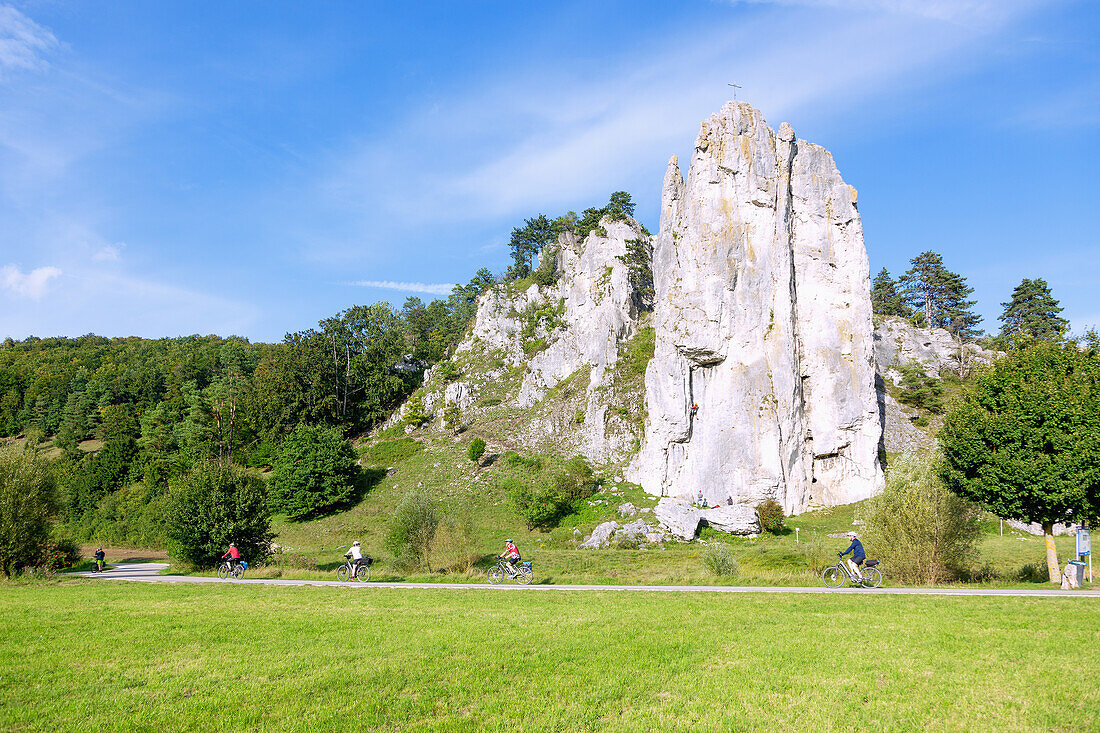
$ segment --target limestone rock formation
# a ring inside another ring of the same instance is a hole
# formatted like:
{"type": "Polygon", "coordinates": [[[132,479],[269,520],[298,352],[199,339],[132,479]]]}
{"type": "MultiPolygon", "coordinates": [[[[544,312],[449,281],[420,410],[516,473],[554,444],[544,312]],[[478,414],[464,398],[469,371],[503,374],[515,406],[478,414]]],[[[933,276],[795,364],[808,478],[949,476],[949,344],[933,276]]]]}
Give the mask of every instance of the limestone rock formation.
{"type": "Polygon", "coordinates": [[[698,508],[685,499],[664,497],[660,500],[654,510],[655,515],[660,523],[674,536],[683,541],[690,541],[695,537],[700,523],[705,523],[719,530],[735,534],[752,536],[760,533],[759,520],[755,509],[744,504],[725,505],[709,508],[698,508]]]}
{"type": "Polygon", "coordinates": [[[646,374],[647,421],[643,446],[628,475],[651,493],[663,496],[705,496],[711,504],[754,504],[773,497],[789,512],[865,499],[883,484],[878,452],[881,430],[876,394],[868,263],[854,189],[843,182],[828,150],[797,139],[787,123],[775,134],[759,111],[746,104],[731,102],[701,125],[685,182],[674,156],[663,183],[660,230],[653,247],[656,347],[646,374]]]}
{"type": "Polygon", "coordinates": [[[1002,352],[987,350],[972,342],[957,342],[946,329],[927,329],[916,326],[899,317],[880,317],[874,332],[874,350],[879,372],[885,375],[893,368],[908,363],[919,363],[931,376],[937,376],[947,370],[963,375],[976,366],[992,363],[1002,352]]]}
{"type": "Polygon", "coordinates": [[[426,374],[424,404],[430,412],[454,403],[468,419],[478,416],[477,399],[488,388],[495,388],[521,370],[521,382],[505,399],[507,406],[527,413],[525,422],[511,424],[507,443],[522,448],[581,454],[596,461],[623,461],[630,455],[640,436],[631,430],[634,421],[624,418],[624,396],[613,393],[611,373],[618,359],[620,344],[636,335],[647,310],[646,300],[626,261],[631,240],[648,246],[649,236],[635,220],[603,218],[599,228],[581,240],[568,232],[561,234],[556,245],[544,251],[542,257],[554,257],[558,280],[548,287],[532,284],[517,293],[512,284],[503,284],[482,296],[470,335],[456,349],[455,362],[465,365],[483,362],[490,354],[499,366],[479,369],[446,386],[440,384],[434,368],[426,374]],[[552,389],[559,400],[553,404],[542,404],[552,389]]]}

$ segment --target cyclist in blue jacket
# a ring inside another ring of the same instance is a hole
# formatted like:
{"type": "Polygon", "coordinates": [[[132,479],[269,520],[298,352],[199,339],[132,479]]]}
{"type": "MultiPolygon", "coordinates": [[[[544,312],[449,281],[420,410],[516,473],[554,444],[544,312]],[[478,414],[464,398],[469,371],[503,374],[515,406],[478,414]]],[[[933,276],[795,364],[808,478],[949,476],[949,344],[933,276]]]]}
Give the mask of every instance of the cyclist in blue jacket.
{"type": "Polygon", "coordinates": [[[860,568],[866,558],[866,554],[863,546],[855,532],[851,531],[846,534],[851,541],[850,545],[844,552],[838,553],[838,557],[843,557],[851,552],[852,556],[847,562],[852,572],[853,578],[857,581],[862,579],[860,568]]]}

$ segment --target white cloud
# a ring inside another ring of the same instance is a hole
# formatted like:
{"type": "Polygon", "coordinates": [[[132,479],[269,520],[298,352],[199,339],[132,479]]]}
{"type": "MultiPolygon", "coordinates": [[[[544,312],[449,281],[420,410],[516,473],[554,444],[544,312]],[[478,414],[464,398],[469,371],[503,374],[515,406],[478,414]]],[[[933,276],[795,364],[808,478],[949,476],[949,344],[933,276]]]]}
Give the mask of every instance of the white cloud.
{"type": "Polygon", "coordinates": [[[752,14],[732,13],[728,24],[633,46],[633,50],[598,67],[538,64],[515,66],[478,86],[464,86],[462,96],[430,99],[389,131],[340,153],[322,186],[325,195],[363,213],[362,241],[376,239],[379,220],[402,233],[442,223],[512,217],[587,201],[595,204],[617,188],[643,192],[642,185],[656,189],[669,154],[685,152],[700,121],[721,107],[732,79],[744,84],[741,96],[762,110],[773,127],[788,118],[798,132],[800,118],[809,114],[838,114],[885,96],[968,72],[1003,25],[1015,21],[1040,0],[946,2],[804,0],[817,9],[795,14],[780,8],[752,14]],[[832,12],[831,8],[850,8],[861,12],[832,12]]]}
{"type": "Polygon", "coordinates": [[[104,246],[95,252],[92,256],[93,261],[110,262],[118,262],[120,259],[120,248],[126,245],[108,245],[104,246]]]}
{"type": "Polygon", "coordinates": [[[50,266],[39,267],[25,274],[13,263],[0,268],[0,287],[8,291],[17,298],[39,299],[45,294],[49,280],[61,275],[62,271],[58,268],[50,266]]]}
{"type": "Polygon", "coordinates": [[[45,67],[43,55],[59,45],[53,33],[39,25],[10,5],[0,5],[0,75],[6,71],[22,69],[27,70],[45,67]]]}
{"type": "Polygon", "coordinates": [[[861,12],[878,12],[904,14],[954,22],[988,21],[1014,14],[1022,7],[1036,4],[1037,0],[726,0],[732,4],[795,6],[861,12]]]}
{"type": "Polygon", "coordinates": [[[436,295],[448,295],[454,287],[454,283],[429,283],[385,281],[369,281],[365,280],[346,283],[352,286],[421,293],[436,295]]]}

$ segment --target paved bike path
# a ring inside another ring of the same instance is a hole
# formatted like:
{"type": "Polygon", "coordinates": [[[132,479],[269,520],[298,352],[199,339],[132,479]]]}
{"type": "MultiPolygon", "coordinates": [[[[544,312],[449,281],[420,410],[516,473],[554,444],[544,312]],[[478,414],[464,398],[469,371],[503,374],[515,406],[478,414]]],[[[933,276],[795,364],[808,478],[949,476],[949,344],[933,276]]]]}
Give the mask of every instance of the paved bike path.
{"type": "Polygon", "coordinates": [[[416,589],[514,591],[615,591],[638,592],[687,592],[807,594],[832,593],[907,595],[963,596],[1068,597],[1087,597],[1100,598],[1100,590],[1075,591],[950,588],[883,588],[875,589],[851,588],[831,589],[824,587],[684,586],[566,585],[535,585],[522,586],[510,583],[494,586],[485,583],[343,582],[331,580],[267,579],[221,579],[203,576],[159,575],[169,565],[165,563],[132,563],[119,565],[101,573],[75,573],[81,576],[97,579],[163,583],[210,583],[256,585],[338,587],[353,589],[416,589]]]}

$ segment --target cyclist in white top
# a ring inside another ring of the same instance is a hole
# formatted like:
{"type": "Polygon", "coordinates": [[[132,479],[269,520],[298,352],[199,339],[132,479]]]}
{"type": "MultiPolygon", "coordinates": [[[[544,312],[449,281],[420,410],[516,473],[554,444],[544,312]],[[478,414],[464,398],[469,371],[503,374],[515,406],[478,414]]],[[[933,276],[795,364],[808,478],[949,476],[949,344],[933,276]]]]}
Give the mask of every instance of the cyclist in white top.
{"type": "Polygon", "coordinates": [[[352,559],[353,570],[357,570],[358,566],[363,563],[363,555],[361,550],[359,541],[355,540],[352,544],[345,556],[352,559]]]}

